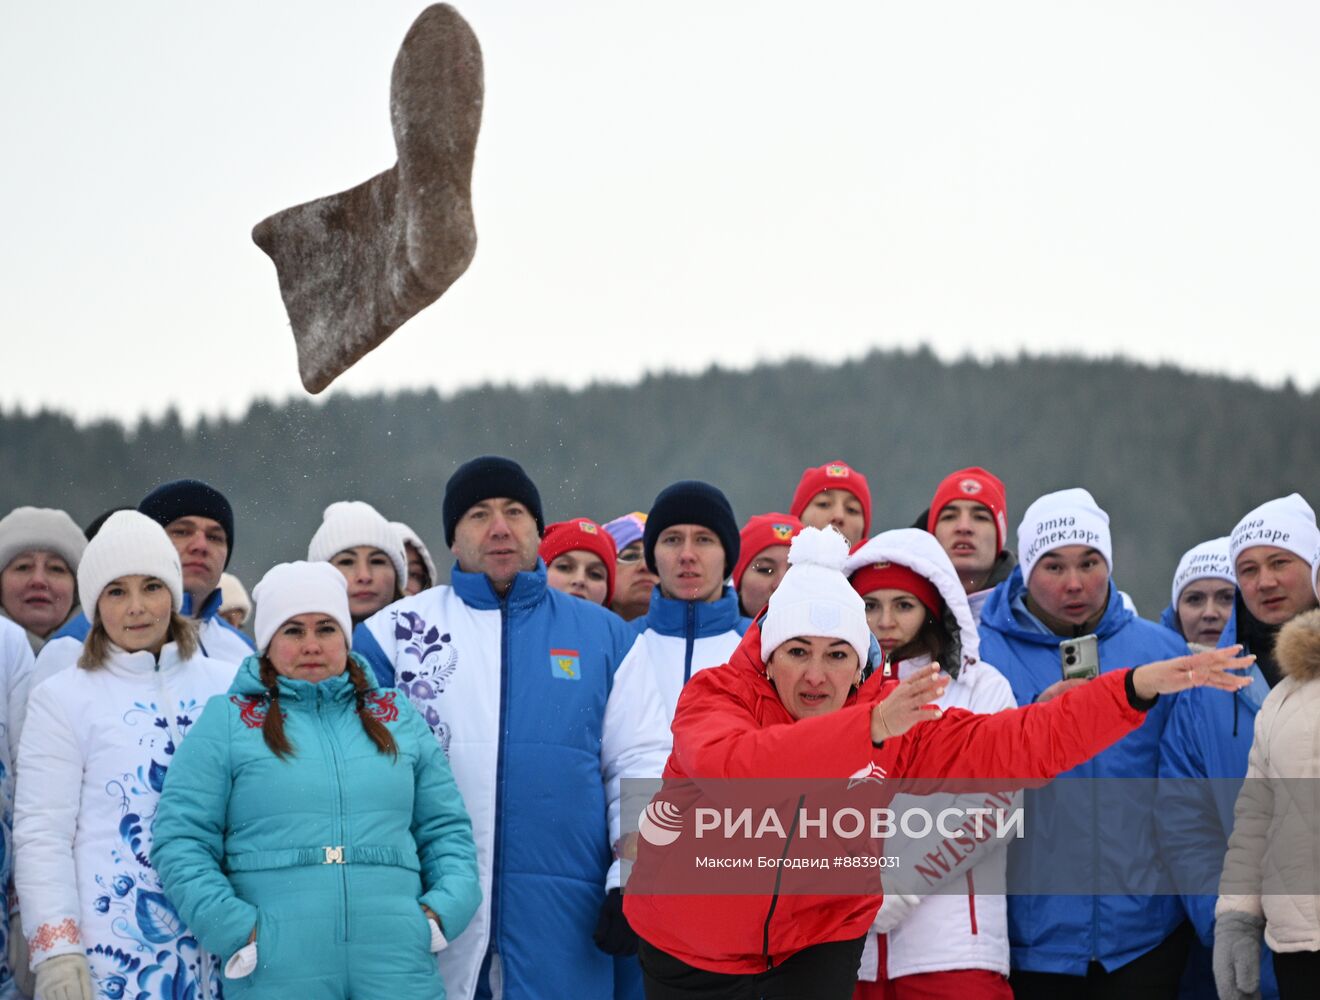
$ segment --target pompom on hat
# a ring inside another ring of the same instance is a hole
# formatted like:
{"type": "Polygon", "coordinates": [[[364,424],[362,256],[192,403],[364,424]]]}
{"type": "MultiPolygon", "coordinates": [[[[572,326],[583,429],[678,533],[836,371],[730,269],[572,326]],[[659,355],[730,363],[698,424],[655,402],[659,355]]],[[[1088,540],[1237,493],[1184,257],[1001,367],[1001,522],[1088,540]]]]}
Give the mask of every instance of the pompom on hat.
{"type": "Polygon", "coordinates": [[[344,632],[347,642],[351,642],[352,624],[346,579],[334,566],[324,561],[297,561],[275,565],[270,569],[253,589],[252,595],[255,601],[254,635],[258,651],[264,655],[277,630],[291,618],[304,614],[324,614],[334,619],[344,632]]]}
{"type": "Polygon", "coordinates": [[[401,592],[408,580],[406,552],[403,542],[396,530],[372,505],[361,501],[338,501],[325,508],[322,522],[309,544],[307,560],[329,562],[337,553],[360,546],[374,547],[387,554],[396,570],[396,586],[401,592]]]}
{"type": "Polygon", "coordinates": [[[761,623],[761,654],[764,662],[783,643],[796,637],[820,637],[842,639],[856,650],[861,665],[868,662],[872,638],[866,619],[864,602],[849,582],[843,571],[849,556],[849,547],[845,538],[833,528],[821,529],[807,526],[792,540],[788,556],[789,568],[769,601],[761,623]]]}
{"type": "Polygon", "coordinates": [[[105,587],[115,579],[135,575],[154,577],[162,581],[171,593],[173,611],[179,611],[183,601],[182,571],[178,553],[163,527],[156,521],[136,511],[129,510],[115,512],[105,522],[96,536],[85,548],[78,570],[78,593],[83,612],[89,621],[95,621],[97,604],[105,587]]]}

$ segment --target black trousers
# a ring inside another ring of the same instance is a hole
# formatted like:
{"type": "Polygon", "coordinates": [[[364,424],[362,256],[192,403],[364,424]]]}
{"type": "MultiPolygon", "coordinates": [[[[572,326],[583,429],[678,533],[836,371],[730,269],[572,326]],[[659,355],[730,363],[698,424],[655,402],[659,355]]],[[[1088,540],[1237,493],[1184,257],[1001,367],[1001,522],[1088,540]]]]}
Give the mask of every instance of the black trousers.
{"type": "Polygon", "coordinates": [[[1320,952],[1313,951],[1278,953],[1273,954],[1274,967],[1279,989],[1280,1000],[1310,1000],[1320,994],[1320,952]]]}
{"type": "Polygon", "coordinates": [[[1085,976],[1013,971],[1009,980],[1016,1000],[1174,1000],[1178,995],[1180,982],[1193,934],[1190,924],[1184,923],[1156,947],[1123,966],[1107,973],[1099,962],[1092,962],[1085,976]]]}
{"type": "Polygon", "coordinates": [[[647,1000],[849,1000],[852,995],[864,940],[863,936],[853,940],[823,943],[799,951],[774,968],[755,974],[723,974],[695,968],[642,940],[638,946],[647,1000]]]}

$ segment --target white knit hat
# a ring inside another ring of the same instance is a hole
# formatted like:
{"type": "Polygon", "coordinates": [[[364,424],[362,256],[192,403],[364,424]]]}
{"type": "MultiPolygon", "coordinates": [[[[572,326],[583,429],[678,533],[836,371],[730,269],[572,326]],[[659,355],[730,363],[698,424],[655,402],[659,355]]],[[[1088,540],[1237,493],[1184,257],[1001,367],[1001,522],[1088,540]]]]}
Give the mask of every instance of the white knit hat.
{"type": "Polygon", "coordinates": [[[857,651],[860,663],[865,664],[870,653],[871,635],[866,619],[864,603],[842,572],[849,554],[847,540],[833,527],[825,529],[807,527],[792,540],[788,556],[789,568],[771,598],[761,625],[761,656],[765,662],[779,645],[796,637],[825,637],[845,640],[857,651]]]}
{"type": "Polygon", "coordinates": [[[1018,529],[1018,554],[1024,582],[1029,581],[1034,565],[1047,553],[1066,546],[1085,545],[1101,553],[1112,574],[1113,567],[1112,544],[1107,513],[1101,509],[1088,491],[1081,488],[1071,488],[1047,494],[1034,501],[1026,510],[1018,529]]]}
{"type": "Polygon", "coordinates": [[[233,610],[241,610],[243,614],[240,624],[246,621],[252,611],[252,603],[240,580],[232,574],[225,572],[220,579],[220,588],[222,595],[222,601],[219,612],[223,613],[233,610]]]}
{"type": "Polygon", "coordinates": [[[388,555],[396,570],[396,582],[400,591],[405,587],[408,578],[406,554],[403,543],[395,529],[372,505],[361,501],[340,501],[330,504],[324,511],[322,523],[312,538],[308,552],[308,560],[329,562],[337,553],[359,546],[376,547],[388,555]]]}
{"type": "Polygon", "coordinates": [[[183,599],[182,573],[178,553],[164,529],[154,520],[134,510],[116,511],[106,520],[93,540],[86,545],[78,570],[78,593],[83,612],[90,621],[94,621],[98,599],[106,585],[118,578],[131,575],[155,576],[165,584],[171,593],[174,611],[180,610],[183,599]]]}
{"type": "MultiPolygon", "coordinates": [[[[427,547],[416,533],[406,524],[402,522],[391,522],[391,526],[396,532],[403,543],[413,545],[418,551],[428,574],[430,585],[434,586],[439,582],[435,563],[427,547]]],[[[407,582],[407,571],[400,582],[401,590],[407,582]]],[[[405,548],[405,564],[407,554],[405,548]]]]}
{"type": "Polygon", "coordinates": [[[303,614],[325,614],[334,619],[344,631],[347,640],[351,643],[352,623],[348,597],[348,586],[344,575],[326,561],[294,561],[273,566],[252,590],[255,603],[254,635],[259,652],[265,653],[276,631],[291,618],[303,614]]]}
{"type": "Polygon", "coordinates": [[[1257,546],[1272,546],[1290,551],[1309,563],[1320,546],[1320,535],[1314,510],[1300,494],[1294,493],[1265,503],[1250,512],[1237,523],[1230,536],[1230,556],[1234,568],[1242,551],[1257,546]]]}
{"type": "Polygon", "coordinates": [[[1176,608],[1182,591],[1190,584],[1205,579],[1221,579],[1235,585],[1236,579],[1229,553],[1229,538],[1226,536],[1200,543],[1185,553],[1180,560],[1173,579],[1171,605],[1176,608]]]}
{"type": "Polygon", "coordinates": [[[61,556],[75,575],[87,543],[83,532],[64,510],[25,506],[16,508],[0,520],[0,570],[4,570],[15,557],[24,552],[35,550],[51,551],[61,556]]]}

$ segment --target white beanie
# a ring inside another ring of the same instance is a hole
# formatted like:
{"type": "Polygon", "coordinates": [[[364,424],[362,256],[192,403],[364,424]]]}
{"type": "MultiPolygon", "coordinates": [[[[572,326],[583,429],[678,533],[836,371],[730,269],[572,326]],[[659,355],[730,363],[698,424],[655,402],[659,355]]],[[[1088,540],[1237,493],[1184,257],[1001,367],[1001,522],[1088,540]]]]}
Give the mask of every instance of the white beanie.
{"type": "Polygon", "coordinates": [[[308,560],[328,562],[341,551],[360,546],[376,547],[388,555],[396,570],[396,585],[401,592],[406,585],[408,576],[406,554],[402,541],[394,528],[372,505],[361,501],[341,501],[330,504],[324,511],[322,523],[312,538],[308,552],[308,560]]]}
{"type": "Polygon", "coordinates": [[[1094,549],[1101,553],[1112,574],[1112,544],[1107,513],[1101,509],[1088,491],[1081,488],[1071,488],[1047,494],[1034,501],[1026,510],[1018,529],[1018,553],[1024,582],[1029,581],[1034,565],[1047,553],[1066,546],[1083,545],[1094,549]]]}
{"type": "Polygon", "coordinates": [[[62,557],[75,575],[87,542],[82,531],[64,510],[25,506],[16,508],[0,520],[0,571],[6,568],[13,559],[22,553],[35,550],[51,551],[62,557]]]}
{"type": "Polygon", "coordinates": [[[1317,527],[1315,512],[1300,494],[1294,493],[1287,496],[1269,501],[1257,507],[1240,520],[1230,535],[1230,555],[1234,568],[1243,550],[1257,546],[1272,546],[1290,551],[1309,563],[1320,546],[1320,531],[1317,527]]]}
{"type": "Polygon", "coordinates": [[[1205,579],[1220,579],[1236,585],[1236,579],[1232,562],[1229,556],[1229,538],[1225,536],[1201,543],[1185,553],[1180,560],[1173,579],[1171,605],[1176,608],[1182,591],[1190,584],[1205,579]]]}
{"type": "Polygon", "coordinates": [[[220,579],[220,588],[222,595],[222,602],[219,610],[221,614],[233,610],[240,610],[244,613],[240,623],[246,622],[252,611],[252,603],[240,580],[232,574],[225,572],[220,579]]]}
{"type": "Polygon", "coordinates": [[[174,545],[160,524],[135,510],[116,511],[106,520],[93,540],[86,545],[77,573],[80,604],[88,621],[95,621],[97,604],[102,591],[112,581],[123,576],[140,575],[156,577],[166,585],[172,596],[173,610],[177,612],[182,607],[183,591],[180,559],[174,545]]]}
{"type": "Polygon", "coordinates": [[[276,565],[270,569],[253,589],[255,603],[254,635],[258,651],[264,654],[277,630],[291,618],[304,614],[324,614],[334,619],[344,631],[346,640],[351,643],[352,625],[346,578],[326,561],[296,561],[276,565]]]}
{"type": "Polygon", "coordinates": [[[788,555],[789,568],[769,601],[761,627],[761,656],[765,662],[779,645],[796,637],[825,637],[845,640],[857,651],[860,663],[866,664],[870,651],[871,639],[863,600],[852,587],[843,571],[849,552],[847,540],[833,527],[825,529],[806,527],[792,540],[788,555]]]}
{"type": "MultiPolygon", "coordinates": [[[[434,586],[439,582],[436,567],[432,557],[427,547],[416,533],[406,524],[402,522],[391,522],[391,526],[397,533],[401,542],[414,546],[418,551],[428,574],[430,585],[434,586]]],[[[401,590],[407,582],[407,571],[400,583],[401,590]]],[[[405,564],[407,554],[405,548],[405,564]]]]}

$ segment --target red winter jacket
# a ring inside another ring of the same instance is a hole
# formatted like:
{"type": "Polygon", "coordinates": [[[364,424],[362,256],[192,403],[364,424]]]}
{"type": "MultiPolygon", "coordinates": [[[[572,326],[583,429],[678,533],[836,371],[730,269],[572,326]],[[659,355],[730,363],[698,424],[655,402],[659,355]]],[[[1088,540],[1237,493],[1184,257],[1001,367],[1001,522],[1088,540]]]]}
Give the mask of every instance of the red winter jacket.
{"type": "MultiPolygon", "coordinates": [[[[1040,783],[1087,760],[1141,725],[1145,714],[1129,705],[1125,688],[1127,670],[1108,673],[1048,702],[987,715],[951,708],[940,720],[919,724],[903,736],[873,748],[870,735],[871,710],[895,685],[875,675],[835,713],[795,721],[767,679],[760,653],[760,630],[751,626],[728,664],[696,673],[682,691],[673,724],[674,746],[663,776],[667,779],[775,778],[806,779],[848,778],[874,762],[891,778],[1011,779],[995,783],[1006,788],[1040,783]]],[[[765,895],[647,895],[625,892],[625,913],[633,929],[651,945],[695,967],[724,974],[759,973],[811,945],[860,937],[872,925],[882,895],[771,895],[775,872],[766,874],[765,895]]]]}

